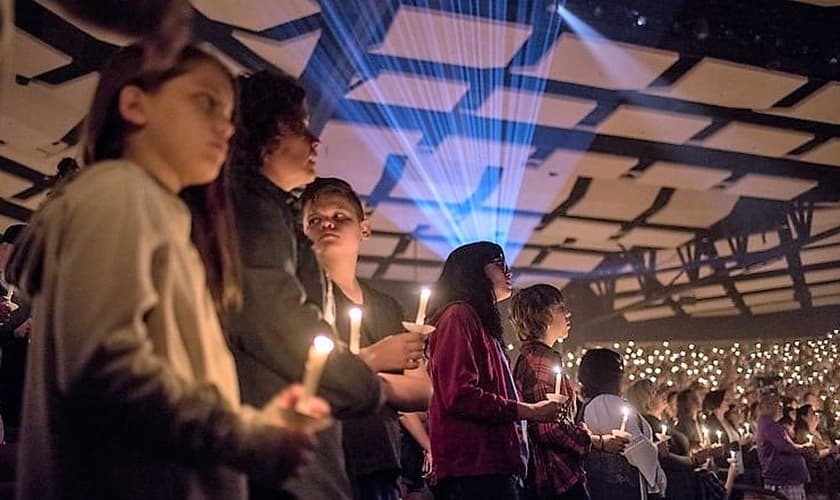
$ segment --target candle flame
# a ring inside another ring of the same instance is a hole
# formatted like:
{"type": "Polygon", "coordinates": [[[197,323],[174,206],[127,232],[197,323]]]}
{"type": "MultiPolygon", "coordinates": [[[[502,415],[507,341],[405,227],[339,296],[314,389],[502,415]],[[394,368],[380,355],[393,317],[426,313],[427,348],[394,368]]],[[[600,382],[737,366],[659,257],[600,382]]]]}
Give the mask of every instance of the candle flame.
{"type": "Polygon", "coordinates": [[[317,352],[322,353],[327,353],[331,352],[334,348],[334,343],[331,339],[324,335],[318,335],[313,339],[313,344],[317,352]]]}
{"type": "Polygon", "coordinates": [[[349,309],[349,315],[351,319],[356,321],[361,320],[362,316],[362,312],[360,308],[356,307],[353,307],[349,309]]]}

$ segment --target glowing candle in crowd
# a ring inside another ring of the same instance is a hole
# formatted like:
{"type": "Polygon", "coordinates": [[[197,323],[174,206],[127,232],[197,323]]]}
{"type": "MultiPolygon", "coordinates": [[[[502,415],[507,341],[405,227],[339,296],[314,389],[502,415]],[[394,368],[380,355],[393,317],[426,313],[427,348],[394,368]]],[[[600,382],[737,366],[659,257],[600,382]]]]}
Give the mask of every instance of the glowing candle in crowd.
{"type": "Polygon", "coordinates": [[[304,393],[297,403],[296,410],[301,413],[306,413],[308,400],[316,394],[319,382],[327,359],[334,346],[333,340],[324,335],[318,335],[314,339],[308,353],[303,381],[304,393]]]}
{"type": "Polygon", "coordinates": [[[349,350],[354,354],[358,354],[360,349],[360,331],[362,315],[362,311],[358,307],[354,307],[349,310],[350,322],[349,350]]]}
{"type": "Polygon", "coordinates": [[[735,450],[731,450],[730,452],[730,456],[732,460],[735,460],[736,458],[736,452],[735,450]]]}
{"type": "Polygon", "coordinates": [[[554,393],[559,395],[560,394],[560,390],[562,383],[562,371],[561,367],[558,365],[554,367],[555,377],[555,389],[554,393]]]}
{"type": "Polygon", "coordinates": [[[814,437],[812,434],[809,434],[807,435],[808,445],[813,445],[814,437]]]}
{"type": "Polygon", "coordinates": [[[416,317],[415,323],[420,325],[424,324],[426,312],[428,304],[429,299],[431,294],[431,290],[424,287],[421,291],[420,300],[416,317]]]}
{"type": "Polygon", "coordinates": [[[717,440],[717,444],[721,445],[722,443],[722,439],[721,441],[722,436],[722,432],[721,430],[717,430],[716,433],[717,440]]]}
{"type": "Polygon", "coordinates": [[[709,431],[707,427],[703,425],[702,431],[703,435],[703,439],[702,444],[706,445],[710,444],[709,435],[709,431]]]}
{"type": "Polygon", "coordinates": [[[662,437],[667,437],[667,425],[663,424],[661,426],[661,434],[664,436],[662,437]]]}
{"type": "Polygon", "coordinates": [[[622,409],[622,413],[623,415],[620,427],[620,432],[625,432],[628,419],[630,411],[629,407],[625,406],[622,409]]]}

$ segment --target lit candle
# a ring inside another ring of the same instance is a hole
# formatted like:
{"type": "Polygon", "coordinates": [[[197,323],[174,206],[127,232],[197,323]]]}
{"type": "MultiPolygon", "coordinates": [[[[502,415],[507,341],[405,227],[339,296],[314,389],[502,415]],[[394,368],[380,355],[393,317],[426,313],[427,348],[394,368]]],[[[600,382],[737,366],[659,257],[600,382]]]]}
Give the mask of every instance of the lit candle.
{"type": "Polygon", "coordinates": [[[722,444],[722,439],[721,441],[722,436],[722,432],[721,430],[717,430],[716,433],[717,440],[717,444],[720,445],[722,444]]]}
{"type": "Polygon", "coordinates": [[[303,381],[304,390],[303,394],[296,404],[296,411],[302,413],[306,413],[308,405],[309,399],[316,395],[319,382],[327,359],[334,346],[333,340],[324,335],[318,335],[314,339],[308,353],[303,381]]]}
{"type": "Polygon", "coordinates": [[[661,434],[664,436],[662,437],[667,437],[667,425],[663,424],[661,426],[661,434]]]}
{"type": "Polygon", "coordinates": [[[349,349],[354,354],[358,354],[360,349],[360,331],[362,315],[362,311],[358,307],[354,307],[349,310],[350,321],[350,328],[349,349]]]}
{"type": "Polygon", "coordinates": [[[555,389],[554,393],[559,395],[562,383],[562,368],[558,365],[554,367],[555,377],[555,389]]]}
{"type": "Polygon", "coordinates": [[[732,460],[734,461],[736,458],[736,451],[732,450],[730,452],[731,461],[732,460]]]}
{"type": "Polygon", "coordinates": [[[620,430],[621,432],[625,432],[630,410],[626,405],[622,409],[622,413],[623,415],[622,420],[620,426],[620,430]]]}
{"type": "Polygon", "coordinates": [[[706,445],[710,444],[709,435],[709,431],[707,427],[703,426],[702,430],[703,436],[703,440],[701,444],[706,445]]]}
{"type": "Polygon", "coordinates": [[[814,438],[812,434],[809,434],[807,435],[808,445],[813,445],[813,442],[814,438]]]}
{"type": "Polygon", "coordinates": [[[431,290],[424,287],[421,292],[420,300],[416,317],[415,323],[419,325],[424,325],[425,317],[429,299],[431,294],[431,290]]]}

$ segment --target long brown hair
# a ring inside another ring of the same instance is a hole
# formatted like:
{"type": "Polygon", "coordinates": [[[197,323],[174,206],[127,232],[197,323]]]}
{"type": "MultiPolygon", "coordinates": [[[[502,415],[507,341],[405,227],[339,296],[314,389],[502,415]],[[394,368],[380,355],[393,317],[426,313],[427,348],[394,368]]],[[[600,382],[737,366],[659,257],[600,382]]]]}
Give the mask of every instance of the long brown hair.
{"type": "MultiPolygon", "coordinates": [[[[187,72],[199,64],[208,62],[215,65],[227,75],[234,89],[236,85],[235,79],[228,69],[212,56],[193,46],[187,46],[178,55],[171,66],[163,69],[144,67],[144,49],[139,45],[132,45],[117,51],[101,70],[100,78],[84,128],[83,161],[86,166],[104,160],[121,158],[126,136],[134,127],[124,120],[119,110],[118,101],[121,90],[128,85],[135,85],[147,92],[152,92],[168,81],[187,72]]],[[[181,194],[192,213],[192,239],[204,263],[208,288],[220,313],[241,304],[241,274],[236,232],[229,200],[227,176],[223,167],[221,174],[210,184],[185,188],[181,194]]]]}

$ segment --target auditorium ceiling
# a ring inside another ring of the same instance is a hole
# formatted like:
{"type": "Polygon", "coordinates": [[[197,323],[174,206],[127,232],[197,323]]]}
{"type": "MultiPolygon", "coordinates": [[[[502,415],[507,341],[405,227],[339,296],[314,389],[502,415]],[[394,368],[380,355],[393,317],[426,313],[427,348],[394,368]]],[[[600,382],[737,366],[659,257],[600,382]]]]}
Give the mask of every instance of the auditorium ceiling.
{"type": "MultiPolygon", "coordinates": [[[[824,0],[646,0],[492,1],[194,0],[196,39],[238,73],[272,65],[299,77],[308,89],[314,129],[320,134],[319,175],[345,177],[365,197],[375,232],[364,248],[359,272],[367,278],[425,284],[435,280],[447,252],[459,243],[481,238],[505,244],[517,285],[551,281],[585,304],[590,317],[636,327],[662,320],[701,322],[711,318],[840,317],[840,22],[840,1],[824,0]]],[[[97,80],[97,68],[124,40],[62,15],[50,1],[18,1],[12,58],[3,65],[0,130],[0,225],[26,219],[44,198],[60,158],[76,155],[80,126],[97,80]]]]}

